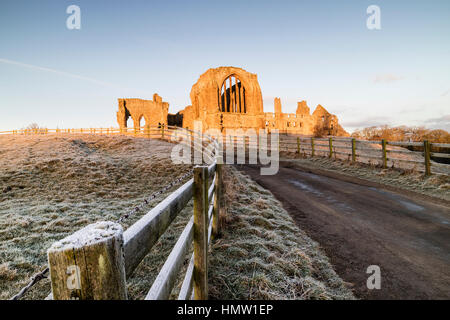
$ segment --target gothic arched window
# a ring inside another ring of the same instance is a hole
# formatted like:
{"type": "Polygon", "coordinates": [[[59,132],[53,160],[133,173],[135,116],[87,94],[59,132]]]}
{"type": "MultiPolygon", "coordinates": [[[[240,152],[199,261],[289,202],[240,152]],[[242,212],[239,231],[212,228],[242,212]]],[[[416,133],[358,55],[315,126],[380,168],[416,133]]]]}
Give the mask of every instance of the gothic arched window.
{"type": "Polygon", "coordinates": [[[229,75],[224,81],[218,94],[219,102],[219,111],[223,112],[227,112],[246,113],[246,107],[245,88],[239,78],[235,75],[229,75]]]}

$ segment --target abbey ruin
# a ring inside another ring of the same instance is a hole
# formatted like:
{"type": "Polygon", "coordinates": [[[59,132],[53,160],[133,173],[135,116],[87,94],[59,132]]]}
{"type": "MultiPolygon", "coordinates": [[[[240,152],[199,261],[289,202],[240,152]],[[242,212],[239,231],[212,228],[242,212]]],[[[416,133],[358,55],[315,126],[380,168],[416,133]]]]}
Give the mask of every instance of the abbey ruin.
{"type": "Polygon", "coordinates": [[[267,132],[276,129],[283,133],[288,133],[310,135],[320,133],[324,135],[349,135],[339,124],[337,117],[329,112],[319,104],[312,114],[305,101],[298,102],[296,113],[283,113],[280,98],[274,98],[274,112],[264,112],[262,94],[256,75],[235,67],[220,67],[214,69],[210,69],[201,75],[199,79],[192,87],[190,97],[192,105],[186,107],[175,115],[169,113],[169,104],[155,93],[152,100],[132,99],[119,99],[119,110],[116,115],[120,128],[127,128],[127,121],[131,118],[134,129],[149,126],[176,125],[185,128],[192,129],[195,121],[201,121],[203,130],[207,130],[213,128],[225,133],[229,129],[253,129],[257,131],[264,128],[267,132]]]}

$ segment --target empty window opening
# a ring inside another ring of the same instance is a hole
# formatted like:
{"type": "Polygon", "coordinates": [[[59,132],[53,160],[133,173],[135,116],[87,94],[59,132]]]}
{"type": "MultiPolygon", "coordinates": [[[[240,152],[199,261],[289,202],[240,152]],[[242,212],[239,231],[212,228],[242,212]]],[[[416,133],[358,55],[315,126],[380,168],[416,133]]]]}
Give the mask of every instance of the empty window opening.
{"type": "Polygon", "coordinates": [[[146,125],[145,117],[142,115],[139,119],[138,123],[138,127],[140,128],[144,128],[146,125]]]}
{"type": "Polygon", "coordinates": [[[129,128],[131,127],[132,129],[133,125],[133,121],[131,117],[129,116],[128,115],[126,122],[126,127],[129,128]]]}
{"type": "Polygon", "coordinates": [[[231,75],[225,79],[220,90],[218,98],[219,98],[219,110],[222,112],[226,112],[245,113],[247,112],[245,88],[242,83],[238,77],[234,75],[231,75]]]}

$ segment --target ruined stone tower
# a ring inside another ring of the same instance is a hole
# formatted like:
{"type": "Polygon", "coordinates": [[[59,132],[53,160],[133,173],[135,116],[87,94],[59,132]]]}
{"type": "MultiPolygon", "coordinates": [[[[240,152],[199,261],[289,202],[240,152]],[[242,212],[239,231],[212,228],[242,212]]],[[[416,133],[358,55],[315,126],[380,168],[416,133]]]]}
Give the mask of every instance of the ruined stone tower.
{"type": "Polygon", "coordinates": [[[210,69],[200,76],[199,80],[193,86],[190,95],[192,105],[187,107],[181,112],[183,115],[183,127],[188,128],[193,128],[193,121],[198,120],[202,121],[204,130],[211,128],[216,128],[221,130],[242,128],[247,129],[251,128],[258,129],[263,127],[263,106],[261,90],[258,83],[256,74],[250,73],[240,68],[230,67],[222,67],[214,69],[210,69]]]}

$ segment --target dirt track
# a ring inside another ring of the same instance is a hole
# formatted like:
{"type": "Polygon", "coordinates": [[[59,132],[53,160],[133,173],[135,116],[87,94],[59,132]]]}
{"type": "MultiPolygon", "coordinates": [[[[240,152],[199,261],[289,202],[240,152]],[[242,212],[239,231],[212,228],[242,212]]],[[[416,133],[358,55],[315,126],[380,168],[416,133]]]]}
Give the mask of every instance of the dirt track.
{"type": "Polygon", "coordinates": [[[313,173],[309,169],[281,167],[276,176],[261,176],[258,167],[245,165],[238,168],[252,177],[258,183],[272,192],[290,214],[298,225],[322,246],[340,276],[347,282],[352,283],[355,294],[362,299],[450,299],[450,210],[448,205],[408,193],[390,191],[377,187],[366,185],[357,179],[350,181],[348,177],[344,181],[337,176],[332,177],[313,173]],[[365,272],[369,265],[378,265],[381,269],[381,290],[367,290],[366,282],[369,275],[365,272]]]}

